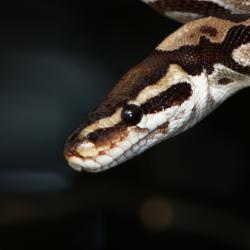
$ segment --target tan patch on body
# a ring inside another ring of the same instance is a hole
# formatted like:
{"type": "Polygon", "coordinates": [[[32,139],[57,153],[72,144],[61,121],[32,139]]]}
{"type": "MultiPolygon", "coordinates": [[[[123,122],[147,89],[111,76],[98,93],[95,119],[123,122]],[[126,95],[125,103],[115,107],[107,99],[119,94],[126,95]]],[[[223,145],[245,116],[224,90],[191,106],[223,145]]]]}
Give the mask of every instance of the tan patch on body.
{"type": "Polygon", "coordinates": [[[241,24],[246,25],[250,25],[250,19],[243,22],[237,23],[227,20],[217,18],[213,17],[203,18],[198,20],[192,21],[186,24],[166,38],[156,49],[166,51],[171,51],[176,50],[183,46],[198,45],[200,41],[201,36],[204,36],[214,43],[219,43],[223,42],[226,36],[229,29],[236,25],[240,25],[241,24]],[[204,32],[204,27],[209,27],[210,32],[204,32]]]}
{"type": "Polygon", "coordinates": [[[228,20],[224,20],[213,17],[205,18],[189,22],[178,30],[173,33],[164,40],[157,48],[159,50],[170,51],[175,50],[183,46],[194,45],[198,45],[200,41],[201,36],[205,36],[210,39],[211,42],[217,43],[221,43],[224,39],[226,35],[228,30],[236,24],[228,20]],[[213,35],[205,34],[200,31],[204,26],[208,26],[212,29],[217,30],[217,35],[213,35]]]}
{"type": "Polygon", "coordinates": [[[224,0],[225,3],[235,7],[236,8],[240,10],[246,11],[250,11],[250,1],[248,0],[224,0]]]}
{"type": "Polygon", "coordinates": [[[246,67],[246,66],[250,66],[250,43],[246,43],[248,44],[244,44],[237,48],[233,50],[232,56],[234,60],[235,61],[239,64],[246,67]]]}

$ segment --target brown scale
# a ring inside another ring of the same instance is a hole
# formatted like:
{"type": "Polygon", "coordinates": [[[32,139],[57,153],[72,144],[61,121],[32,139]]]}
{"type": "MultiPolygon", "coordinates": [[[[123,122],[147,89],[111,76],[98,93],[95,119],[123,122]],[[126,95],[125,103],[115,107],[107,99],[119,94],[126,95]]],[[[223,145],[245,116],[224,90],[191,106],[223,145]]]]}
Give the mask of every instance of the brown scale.
{"type": "Polygon", "coordinates": [[[200,28],[200,32],[204,34],[208,34],[209,36],[216,37],[217,33],[218,33],[216,29],[215,28],[210,26],[205,25],[200,28]]]}

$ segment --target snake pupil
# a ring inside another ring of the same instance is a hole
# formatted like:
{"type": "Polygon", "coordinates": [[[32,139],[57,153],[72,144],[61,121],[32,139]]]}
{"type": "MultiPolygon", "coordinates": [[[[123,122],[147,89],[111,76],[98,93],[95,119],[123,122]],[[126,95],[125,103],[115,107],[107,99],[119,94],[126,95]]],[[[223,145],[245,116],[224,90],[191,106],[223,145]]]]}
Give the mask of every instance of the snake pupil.
{"type": "Polygon", "coordinates": [[[122,120],[129,125],[135,125],[139,123],[142,117],[143,113],[142,108],[136,105],[132,104],[125,104],[122,111],[121,116],[122,120]]]}

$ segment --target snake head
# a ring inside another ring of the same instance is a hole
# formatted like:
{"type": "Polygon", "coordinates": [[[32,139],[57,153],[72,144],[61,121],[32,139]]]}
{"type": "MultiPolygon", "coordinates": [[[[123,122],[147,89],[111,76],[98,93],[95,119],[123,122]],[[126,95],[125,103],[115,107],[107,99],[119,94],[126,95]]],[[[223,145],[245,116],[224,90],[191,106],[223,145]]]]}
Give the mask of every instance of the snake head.
{"type": "Polygon", "coordinates": [[[181,12],[185,12],[184,19],[191,19],[208,14],[210,17],[200,19],[187,23],[164,40],[147,58],[124,75],[97,110],[90,114],[88,122],[69,137],[65,149],[65,156],[70,166],[80,171],[84,170],[92,172],[99,172],[115,166],[139,154],[159,142],[184,131],[195,124],[209,113],[227,98],[241,89],[250,85],[250,29],[249,6],[241,1],[235,1],[238,9],[235,14],[247,14],[241,18],[233,13],[229,8],[225,8],[214,1],[183,1],[143,0],[158,11],[178,20],[183,19],[181,12]],[[217,15],[225,18],[216,18],[217,15]]]}
{"type": "Polygon", "coordinates": [[[185,115],[185,110],[190,111],[192,107],[188,108],[186,102],[192,95],[192,88],[186,74],[176,65],[167,65],[162,56],[160,51],[154,51],[148,58],[124,75],[97,110],[90,114],[88,122],[73,133],[69,138],[66,144],[65,151],[65,156],[70,166],[79,171],[84,170],[91,172],[97,172],[105,170],[115,166],[141,153],[155,144],[175,133],[178,128],[184,125],[188,119],[189,115],[185,115]]]}

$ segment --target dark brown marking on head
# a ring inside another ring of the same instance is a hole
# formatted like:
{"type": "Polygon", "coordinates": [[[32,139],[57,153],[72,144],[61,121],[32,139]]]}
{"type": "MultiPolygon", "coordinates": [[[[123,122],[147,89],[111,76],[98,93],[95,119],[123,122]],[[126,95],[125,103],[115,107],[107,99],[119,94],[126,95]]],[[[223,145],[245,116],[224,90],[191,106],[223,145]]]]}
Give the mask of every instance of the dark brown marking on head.
{"type": "Polygon", "coordinates": [[[215,37],[217,35],[217,31],[216,28],[209,26],[205,25],[201,27],[200,30],[201,33],[207,34],[212,37],[215,37]]]}
{"type": "Polygon", "coordinates": [[[219,63],[239,73],[250,75],[250,67],[244,67],[233,60],[231,55],[233,50],[243,44],[250,42],[250,26],[238,25],[232,27],[227,33],[226,37],[222,43],[213,43],[207,37],[202,36],[198,45],[186,45],[172,51],[164,51],[156,50],[151,53],[144,61],[133,68],[121,78],[121,79],[110,93],[106,99],[99,107],[99,108],[90,115],[89,123],[91,123],[105,117],[112,115],[118,108],[122,108],[128,100],[135,98],[141,90],[147,86],[155,84],[158,81],[166,74],[170,64],[176,64],[180,66],[190,75],[199,75],[204,71],[208,74],[212,74],[214,68],[214,64],[219,63]]]}
{"type": "Polygon", "coordinates": [[[108,140],[111,142],[119,141],[119,140],[123,138],[123,136],[128,135],[123,133],[127,131],[126,130],[127,126],[122,122],[121,122],[111,127],[110,127],[98,129],[88,134],[86,139],[96,144],[101,144],[108,140]]]}
{"type": "Polygon", "coordinates": [[[226,85],[232,82],[233,82],[233,80],[229,78],[225,77],[224,77],[220,79],[219,78],[218,84],[222,85],[226,85]]]}
{"type": "Polygon", "coordinates": [[[249,18],[249,14],[239,15],[241,14],[232,14],[230,10],[226,9],[219,5],[213,2],[206,1],[188,0],[159,0],[155,2],[149,3],[148,4],[151,8],[160,13],[163,14],[167,11],[169,12],[174,11],[184,12],[191,13],[195,13],[204,16],[212,16],[216,17],[223,18],[237,22],[240,22],[245,20],[249,18]]]}
{"type": "Polygon", "coordinates": [[[191,86],[189,83],[185,82],[181,82],[172,86],[165,91],[161,93],[161,94],[150,99],[145,103],[141,106],[146,114],[150,113],[154,113],[159,111],[164,110],[172,106],[179,105],[180,105],[192,95],[192,91],[191,86]]]}

